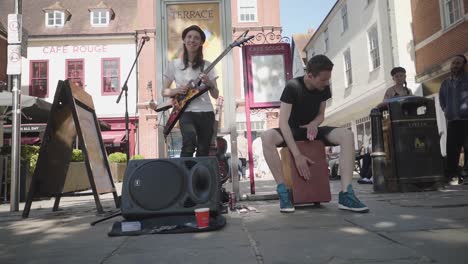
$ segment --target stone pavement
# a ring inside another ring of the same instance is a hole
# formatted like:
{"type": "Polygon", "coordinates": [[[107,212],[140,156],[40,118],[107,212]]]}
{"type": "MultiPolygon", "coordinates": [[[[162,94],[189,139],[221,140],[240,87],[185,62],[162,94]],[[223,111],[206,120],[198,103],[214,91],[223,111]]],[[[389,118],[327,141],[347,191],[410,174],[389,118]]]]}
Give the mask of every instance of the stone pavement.
{"type": "MultiPolygon", "coordinates": [[[[227,226],[219,231],[203,233],[152,235],[129,237],[108,237],[107,234],[113,222],[123,218],[117,217],[93,226],[88,223],[103,217],[96,214],[93,196],[67,197],[62,198],[60,211],[52,213],[53,199],[33,202],[29,219],[21,219],[21,212],[10,213],[8,204],[0,204],[0,263],[200,263],[340,263],[393,263],[397,264],[416,263],[468,263],[468,186],[453,186],[440,191],[411,193],[373,194],[371,185],[354,185],[359,197],[372,211],[366,215],[337,210],[337,191],[340,183],[332,180],[333,201],[319,207],[298,208],[294,214],[280,214],[277,200],[267,201],[247,201],[240,203],[254,207],[259,211],[241,214],[236,212],[227,214],[227,226]]],[[[275,183],[271,181],[257,181],[257,191],[274,191],[275,183]]],[[[111,195],[103,195],[101,198],[106,211],[111,212],[116,210],[111,195]]],[[[245,193],[248,183],[244,181],[240,184],[245,193]]]]}

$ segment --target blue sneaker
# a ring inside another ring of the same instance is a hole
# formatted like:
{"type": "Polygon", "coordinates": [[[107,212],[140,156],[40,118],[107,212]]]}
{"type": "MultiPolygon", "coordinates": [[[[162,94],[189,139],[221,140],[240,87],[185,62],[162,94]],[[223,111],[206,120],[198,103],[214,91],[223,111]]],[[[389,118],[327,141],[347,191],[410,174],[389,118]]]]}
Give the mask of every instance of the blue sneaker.
{"type": "Polygon", "coordinates": [[[349,210],[355,212],[365,213],[369,212],[369,211],[368,207],[363,204],[355,195],[353,190],[351,184],[349,184],[346,192],[340,192],[339,195],[339,209],[345,210],[349,210]]]}
{"type": "Polygon", "coordinates": [[[291,213],[295,211],[295,209],[291,201],[289,193],[284,183],[278,184],[277,191],[280,203],[280,211],[286,213],[291,213]]]}

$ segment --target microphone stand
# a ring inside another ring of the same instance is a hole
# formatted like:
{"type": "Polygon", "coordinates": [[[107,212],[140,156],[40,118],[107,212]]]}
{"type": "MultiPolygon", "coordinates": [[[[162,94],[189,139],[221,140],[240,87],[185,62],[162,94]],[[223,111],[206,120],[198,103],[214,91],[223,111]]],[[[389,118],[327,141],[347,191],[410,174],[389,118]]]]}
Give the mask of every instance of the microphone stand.
{"type": "Polygon", "coordinates": [[[128,104],[128,88],[127,84],[131,74],[136,64],[142,49],[145,43],[149,40],[149,36],[143,36],[142,39],[139,49],[138,49],[136,57],[132,66],[124,83],[122,87],[119,95],[116,101],[117,105],[120,102],[123,92],[125,92],[125,140],[127,144],[125,150],[127,159],[126,161],[128,165],[128,163],[130,158],[130,154],[129,129],[129,125],[128,104]]]}

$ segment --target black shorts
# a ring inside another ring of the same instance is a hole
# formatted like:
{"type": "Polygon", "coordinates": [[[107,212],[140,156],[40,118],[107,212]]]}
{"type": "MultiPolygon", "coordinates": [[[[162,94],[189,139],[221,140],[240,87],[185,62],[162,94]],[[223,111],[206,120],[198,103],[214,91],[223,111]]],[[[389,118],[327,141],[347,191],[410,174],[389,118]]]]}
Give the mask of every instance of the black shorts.
{"type": "MultiPolygon", "coordinates": [[[[318,127],[318,131],[315,140],[319,140],[323,142],[326,146],[336,146],[336,144],[334,144],[328,141],[325,137],[327,135],[334,129],[338,128],[337,127],[325,126],[321,126],[323,127],[318,127]]],[[[306,141],[308,140],[307,135],[307,129],[305,128],[291,128],[291,130],[293,137],[295,141],[306,141]]],[[[284,141],[276,146],[278,147],[285,147],[287,146],[285,141],[283,140],[284,141]]],[[[281,128],[274,128],[275,130],[279,132],[282,137],[283,137],[282,133],[280,129],[281,128]]]]}

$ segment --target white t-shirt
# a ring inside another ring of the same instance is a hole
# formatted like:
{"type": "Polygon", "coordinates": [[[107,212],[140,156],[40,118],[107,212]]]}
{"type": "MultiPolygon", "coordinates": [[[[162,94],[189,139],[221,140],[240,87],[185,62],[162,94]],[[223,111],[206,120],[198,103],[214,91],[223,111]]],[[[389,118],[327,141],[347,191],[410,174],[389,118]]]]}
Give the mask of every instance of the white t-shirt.
{"type": "MultiPolygon", "coordinates": [[[[171,81],[175,81],[176,88],[187,85],[190,81],[195,79],[199,76],[201,72],[200,68],[194,70],[190,66],[184,70],[182,70],[184,67],[183,60],[179,58],[168,63],[167,71],[165,75],[166,78],[171,81]]],[[[188,105],[185,111],[190,112],[213,112],[214,110],[213,106],[210,99],[209,92],[209,91],[192,100],[188,105]]],[[[217,76],[214,68],[208,74],[209,79],[213,79],[217,76]]],[[[210,66],[211,63],[205,60],[205,64],[204,69],[210,66]]]]}

